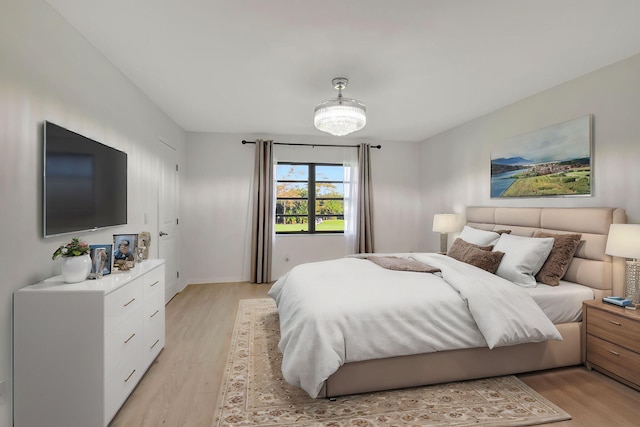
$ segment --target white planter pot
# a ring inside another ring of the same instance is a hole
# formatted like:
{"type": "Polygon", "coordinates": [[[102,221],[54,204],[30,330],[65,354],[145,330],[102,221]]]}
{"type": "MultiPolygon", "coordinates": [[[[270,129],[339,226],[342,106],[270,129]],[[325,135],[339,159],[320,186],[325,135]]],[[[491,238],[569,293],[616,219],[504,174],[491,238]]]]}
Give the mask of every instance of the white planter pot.
{"type": "Polygon", "coordinates": [[[91,269],[91,259],[88,253],[84,255],[73,257],[64,257],[62,264],[62,275],[66,283],[77,283],[86,280],[91,269]]]}

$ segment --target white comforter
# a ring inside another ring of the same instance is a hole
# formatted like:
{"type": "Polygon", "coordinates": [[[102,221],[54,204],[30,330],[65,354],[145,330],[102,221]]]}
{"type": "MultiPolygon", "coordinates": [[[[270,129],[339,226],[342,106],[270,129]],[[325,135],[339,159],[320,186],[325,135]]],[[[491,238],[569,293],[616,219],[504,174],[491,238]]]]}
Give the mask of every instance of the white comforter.
{"type": "Polygon", "coordinates": [[[355,257],[299,265],[277,281],[268,293],[276,302],[280,317],[281,338],[279,347],[283,354],[282,371],[286,381],[302,388],[316,398],[324,381],[344,363],[365,360],[462,348],[493,347],[563,338],[529,295],[517,285],[477,268],[439,254],[394,254],[417,260],[441,268],[442,275],[387,270],[369,261],[355,257]]]}

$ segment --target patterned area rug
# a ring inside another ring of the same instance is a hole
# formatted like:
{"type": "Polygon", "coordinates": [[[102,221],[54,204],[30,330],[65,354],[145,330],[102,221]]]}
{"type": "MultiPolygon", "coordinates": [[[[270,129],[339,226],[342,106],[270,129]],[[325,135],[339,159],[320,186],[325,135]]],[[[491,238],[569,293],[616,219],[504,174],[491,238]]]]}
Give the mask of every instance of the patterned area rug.
{"type": "Polygon", "coordinates": [[[281,354],[277,346],[279,339],[279,320],[274,301],[270,299],[240,300],[228,360],[218,401],[213,426],[331,426],[381,426],[385,425],[438,426],[526,426],[572,419],[568,414],[541,396],[515,377],[510,376],[340,397],[334,402],[323,399],[312,399],[304,391],[285,382],[280,374],[281,354]]]}

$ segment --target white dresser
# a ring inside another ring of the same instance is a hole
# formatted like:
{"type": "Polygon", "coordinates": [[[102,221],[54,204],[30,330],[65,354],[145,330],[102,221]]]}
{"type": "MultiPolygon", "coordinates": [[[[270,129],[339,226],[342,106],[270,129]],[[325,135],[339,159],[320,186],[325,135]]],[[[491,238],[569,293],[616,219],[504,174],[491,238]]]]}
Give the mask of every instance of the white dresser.
{"type": "Polygon", "coordinates": [[[64,284],[61,275],[21,289],[14,293],[14,427],[104,427],[108,424],[164,346],[165,334],[165,273],[164,260],[146,260],[128,272],[118,272],[99,279],[73,284],[64,284]]]}

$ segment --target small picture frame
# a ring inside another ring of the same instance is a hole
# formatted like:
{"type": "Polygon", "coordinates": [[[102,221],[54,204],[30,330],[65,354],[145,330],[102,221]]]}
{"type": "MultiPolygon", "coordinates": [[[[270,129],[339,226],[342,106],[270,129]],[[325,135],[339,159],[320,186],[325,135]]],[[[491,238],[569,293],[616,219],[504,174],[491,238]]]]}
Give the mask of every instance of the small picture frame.
{"type": "Polygon", "coordinates": [[[92,265],[89,277],[97,279],[103,276],[111,273],[112,263],[112,254],[113,256],[112,248],[113,248],[112,244],[104,244],[102,245],[90,245],[90,256],[92,261],[92,265]]]}
{"type": "Polygon", "coordinates": [[[113,267],[119,271],[126,271],[131,269],[135,266],[138,235],[136,234],[117,234],[113,236],[113,267]]]}

